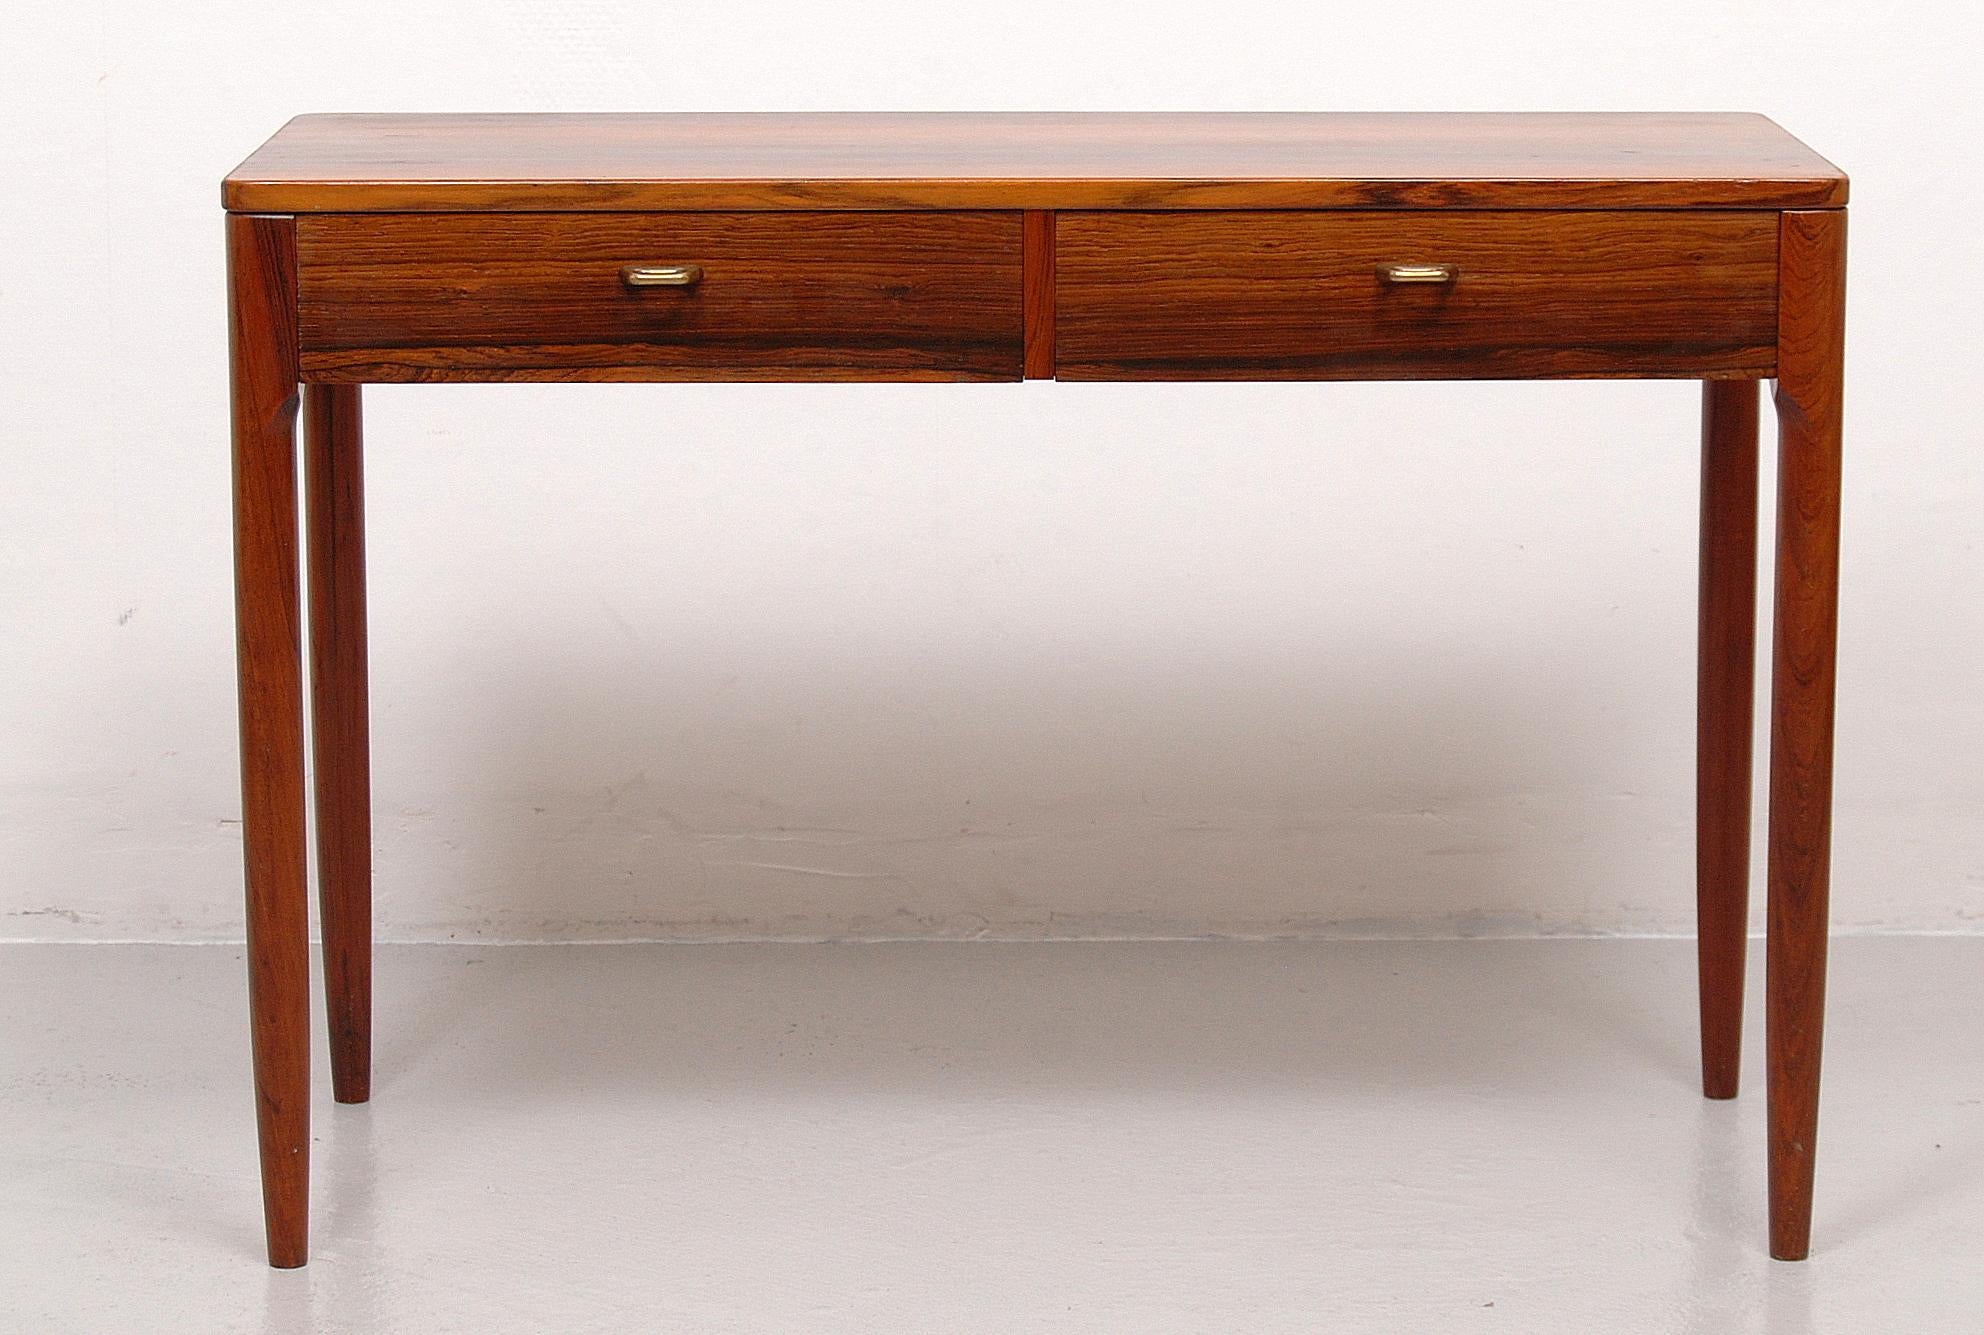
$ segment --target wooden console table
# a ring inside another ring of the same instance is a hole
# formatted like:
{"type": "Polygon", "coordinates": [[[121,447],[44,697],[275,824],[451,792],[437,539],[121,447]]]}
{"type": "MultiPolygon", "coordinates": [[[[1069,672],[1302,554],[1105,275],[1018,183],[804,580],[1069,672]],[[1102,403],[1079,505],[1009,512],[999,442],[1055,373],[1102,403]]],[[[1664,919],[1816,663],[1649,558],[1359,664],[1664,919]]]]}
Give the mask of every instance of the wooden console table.
{"type": "Polygon", "coordinates": [[[1285,380],[1662,377],[1703,380],[1697,834],[1703,1086],[1712,1099],[1736,1093],[1747,916],[1760,380],[1775,380],[1779,449],[1768,847],[1767,1017],[1770,1253],[1795,1260],[1808,1254],[1827,937],[1847,179],[1768,120],[1746,115],[1017,115],[309,116],[291,122],[226,179],[237,617],[250,1003],[267,1240],[273,1266],[306,1261],[309,1066],[303,670],[298,547],[306,554],[316,830],[334,1094],[344,1103],[369,1097],[370,833],[359,385],[366,382],[612,380],[1285,380]],[[305,514],[296,513],[299,384],[305,514]]]}

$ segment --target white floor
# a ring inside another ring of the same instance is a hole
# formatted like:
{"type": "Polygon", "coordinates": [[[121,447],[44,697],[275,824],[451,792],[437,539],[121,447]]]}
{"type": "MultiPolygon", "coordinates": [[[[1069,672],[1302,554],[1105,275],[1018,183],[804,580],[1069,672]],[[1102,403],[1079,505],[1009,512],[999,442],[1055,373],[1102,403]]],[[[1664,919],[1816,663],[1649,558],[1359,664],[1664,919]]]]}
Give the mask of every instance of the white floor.
{"type": "Polygon", "coordinates": [[[0,1329],[9,1332],[1156,1332],[1964,1332],[1984,1330],[1984,939],[1887,938],[1836,942],[1814,1259],[1774,1264],[1764,1254],[1760,1008],[1754,1002],[1744,1098],[1710,1105],[1695,1091],[1692,948],[1687,942],[1549,942],[400,948],[381,950],[375,1102],[358,1109],[317,1101],[313,1264],[293,1273],[263,1267],[238,947],[0,947],[0,1329]]]}

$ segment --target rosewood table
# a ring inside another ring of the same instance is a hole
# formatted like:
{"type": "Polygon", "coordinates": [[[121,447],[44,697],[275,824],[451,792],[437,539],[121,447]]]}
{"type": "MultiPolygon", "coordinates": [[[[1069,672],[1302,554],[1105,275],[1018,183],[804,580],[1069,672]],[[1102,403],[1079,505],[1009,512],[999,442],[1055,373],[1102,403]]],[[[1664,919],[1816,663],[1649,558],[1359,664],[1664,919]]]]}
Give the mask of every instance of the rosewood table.
{"type": "Polygon", "coordinates": [[[312,115],[292,121],[226,179],[238,655],[250,1006],[267,1243],[275,1267],[307,1259],[309,1033],[302,565],[306,571],[315,819],[333,1087],[339,1102],[367,1100],[370,1056],[370,820],[359,385],[368,382],[636,380],[1289,380],[1658,377],[1702,380],[1696,881],[1704,1093],[1736,1093],[1748,890],[1760,380],[1774,381],[1779,450],[1768,826],[1767,1014],[1769,1251],[1787,1261],[1808,1253],[1827,941],[1847,180],[1766,118],[1748,115],[312,115]],[[303,514],[298,524],[296,417],[301,401],[303,514]]]}

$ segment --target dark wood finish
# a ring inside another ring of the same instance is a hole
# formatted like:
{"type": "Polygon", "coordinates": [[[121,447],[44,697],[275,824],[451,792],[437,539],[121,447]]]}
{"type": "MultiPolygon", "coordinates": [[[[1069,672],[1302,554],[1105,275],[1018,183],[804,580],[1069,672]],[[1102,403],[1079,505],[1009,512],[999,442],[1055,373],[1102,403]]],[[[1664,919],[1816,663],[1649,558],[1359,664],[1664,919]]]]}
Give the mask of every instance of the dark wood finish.
{"type": "Polygon", "coordinates": [[[1842,436],[1846,217],[1843,211],[1785,213],[1782,222],[1782,287],[1776,408],[1780,419],[1768,846],[1767,1023],[1771,1255],[1784,1260],[1802,1260],[1808,1254],[1812,1207],[1828,928],[1842,436]]]}
{"type": "Polygon", "coordinates": [[[361,406],[358,386],[310,384],[304,392],[305,481],[313,769],[321,930],[333,1092],[338,1103],[364,1103],[369,1097],[371,1017],[371,840],[361,406]]]}
{"type": "Polygon", "coordinates": [[[1024,374],[1027,379],[1053,378],[1055,357],[1055,214],[1050,211],[1033,210],[1024,213],[1022,224],[1023,315],[1024,337],[1024,374]]]}
{"type": "Polygon", "coordinates": [[[1712,1099],[1734,1098],[1738,1090],[1748,916],[1754,679],[1760,394],[1757,381],[1705,381],[1702,399],[1696,787],[1696,864],[1700,1028],[1703,1094],[1712,1099]]]}
{"type": "Polygon", "coordinates": [[[228,209],[288,212],[853,209],[1368,208],[1814,208],[1846,203],[1845,175],[1766,118],[1742,114],[1107,113],[855,114],[330,115],[298,117],[228,176],[222,194],[228,209]]]}
{"type": "Polygon", "coordinates": [[[234,547],[248,965],[252,1045],[268,1254],[272,1266],[302,1266],[307,1255],[309,1114],[308,949],[303,730],[294,425],[298,390],[294,312],[295,252],[292,220],[239,215],[227,219],[232,407],[234,547]]]}
{"type": "Polygon", "coordinates": [[[1021,217],[1008,213],[318,215],[298,220],[301,362],[306,380],[334,382],[513,378],[599,378],[602,370],[637,379],[1018,379],[1022,371],[1021,217]],[[625,265],[700,264],[705,276],[692,287],[630,288],[621,277],[625,265]]]}
{"type": "Polygon", "coordinates": [[[1710,1098],[1735,1094],[1740,1047],[1754,671],[1758,378],[1775,377],[1780,449],[1772,700],[1767,965],[1771,1255],[1799,1259],[1809,1248],[1827,923],[1839,501],[1845,176],[1767,120],[1752,116],[1074,115],[325,116],[294,120],[227,180],[236,562],[250,999],[269,1256],[280,1267],[306,1257],[309,1066],[302,700],[294,427],[300,379],[305,391],[312,713],[334,1093],[349,1102],[369,1093],[370,879],[360,382],[386,380],[1320,379],[1671,376],[1704,379],[1697,806],[1703,1085],[1710,1098]],[[700,265],[696,286],[629,289],[624,265],[700,265]],[[1456,266],[1454,280],[1403,285],[1379,277],[1391,263],[1456,266]]]}
{"type": "Polygon", "coordinates": [[[1773,369],[1776,338],[1777,219],[1772,213],[1462,213],[1062,213],[1057,221],[1057,375],[1064,379],[1342,379],[1639,376],[1763,376],[1773,369]],[[1459,266],[1452,284],[1392,285],[1379,278],[1381,264],[1440,262],[1459,266]]]}

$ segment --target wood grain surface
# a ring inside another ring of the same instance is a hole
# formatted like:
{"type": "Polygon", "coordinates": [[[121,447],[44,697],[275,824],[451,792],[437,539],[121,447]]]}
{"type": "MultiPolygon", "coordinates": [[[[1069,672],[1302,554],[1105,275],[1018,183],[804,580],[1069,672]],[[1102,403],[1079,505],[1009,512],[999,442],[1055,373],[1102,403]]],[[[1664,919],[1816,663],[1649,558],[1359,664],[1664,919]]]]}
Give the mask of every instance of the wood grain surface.
{"type": "Polygon", "coordinates": [[[1742,211],[1681,214],[1431,211],[1406,213],[1195,212],[1075,212],[1058,214],[1056,369],[1062,379],[1335,379],[1769,375],[1776,346],[1777,215],[1742,211]],[[1381,281],[1379,268],[1391,262],[1453,263],[1459,275],[1451,284],[1394,286],[1381,281]]]}
{"type": "Polygon", "coordinates": [[[1050,211],[1033,210],[1023,214],[1023,286],[1024,374],[1027,379],[1053,378],[1055,363],[1056,249],[1056,215],[1050,211]]]}
{"type": "Polygon", "coordinates": [[[236,214],[227,221],[232,409],[233,534],[250,1020],[266,1236],[271,1266],[300,1267],[307,1257],[310,1035],[301,632],[294,426],[299,392],[294,312],[295,252],[293,220],[236,214]]]}
{"type": "Polygon", "coordinates": [[[306,485],[316,777],[334,1089],[347,1102],[369,1093],[370,929],[360,382],[437,380],[1293,379],[1687,377],[1704,379],[1697,809],[1704,1092],[1733,1095],[1740,1048],[1748,830],[1759,378],[1775,377],[1779,454],[1768,845],[1767,1046],[1771,1255],[1796,1260],[1809,1251],[1827,934],[1839,528],[1846,177],[1767,119],[1746,115],[1071,114],[667,115],[342,115],[298,117],[226,179],[237,627],[250,1006],[265,1215],[271,1264],[299,1266],[307,1256],[310,1052],[296,451],[298,381],[307,381],[306,485]],[[630,265],[698,266],[692,285],[635,288],[622,276],[630,265]],[[1383,276],[1396,264],[1452,267],[1420,284],[1383,276]]]}
{"type": "Polygon", "coordinates": [[[226,208],[275,212],[853,209],[1362,208],[1817,208],[1846,203],[1846,176],[1768,119],[1751,114],[1124,113],[659,114],[311,115],[292,120],[225,179],[226,208]]]}
{"type": "Polygon", "coordinates": [[[1019,213],[931,213],[310,215],[298,220],[301,365],[313,381],[395,381],[433,379],[1018,379],[1022,352],[1021,222],[1019,213]],[[621,276],[626,265],[700,264],[704,277],[692,287],[628,288],[621,276]]]}
{"type": "Polygon", "coordinates": [[[1810,1244],[1828,934],[1841,488],[1846,219],[1844,211],[1786,213],[1782,220],[1782,283],[1778,387],[1779,450],[1767,881],[1766,1039],[1769,1110],[1770,1249],[1773,1258],[1803,1260],[1810,1244]]]}
{"type": "Polygon", "coordinates": [[[1738,1090],[1748,927],[1756,613],[1760,392],[1755,380],[1706,381],[1702,401],[1700,497],[1696,778],[1696,871],[1699,998],[1703,1092],[1711,1099],[1734,1098],[1738,1090]]]}
{"type": "Polygon", "coordinates": [[[312,746],[322,951],[333,1092],[338,1103],[363,1103],[369,1099],[371,1029],[372,891],[366,591],[361,403],[358,385],[308,385],[303,396],[305,508],[312,746]]]}

